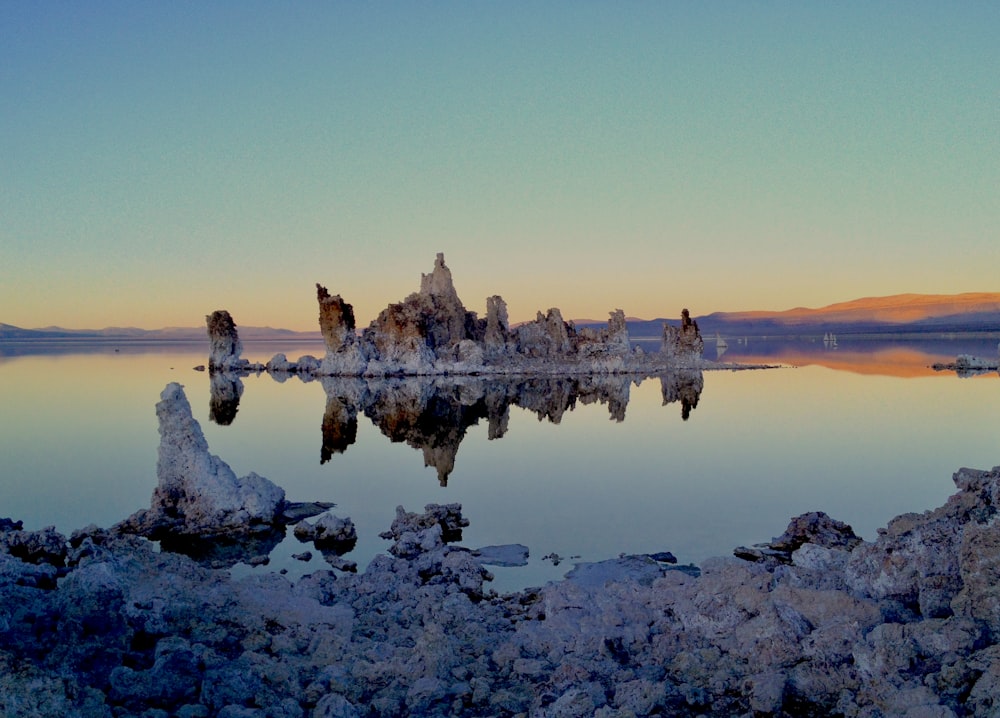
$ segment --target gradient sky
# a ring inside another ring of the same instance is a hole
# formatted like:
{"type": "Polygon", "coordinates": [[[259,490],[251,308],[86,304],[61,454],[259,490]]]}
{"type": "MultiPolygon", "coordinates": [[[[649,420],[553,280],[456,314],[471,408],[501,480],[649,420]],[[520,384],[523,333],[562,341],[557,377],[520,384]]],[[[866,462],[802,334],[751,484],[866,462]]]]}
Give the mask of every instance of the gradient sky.
{"type": "Polygon", "coordinates": [[[443,251],[465,306],[483,314],[487,295],[503,294],[514,322],[556,305],[566,317],[604,318],[614,307],[645,318],[717,311],[820,306],[867,295],[1000,291],[1000,2],[421,2],[43,2],[7,0],[0,8],[0,321],[24,327],[198,326],[212,309],[229,308],[238,324],[316,329],[315,282],[353,302],[360,325],[411,292],[443,251]]]}

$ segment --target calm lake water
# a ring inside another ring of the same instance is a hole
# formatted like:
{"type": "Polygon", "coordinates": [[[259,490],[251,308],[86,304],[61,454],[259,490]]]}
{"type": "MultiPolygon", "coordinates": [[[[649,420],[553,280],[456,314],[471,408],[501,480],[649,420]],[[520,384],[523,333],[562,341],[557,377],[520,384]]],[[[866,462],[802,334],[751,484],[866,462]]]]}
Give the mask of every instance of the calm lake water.
{"type": "MultiPolygon", "coordinates": [[[[577,561],[594,561],[626,553],[673,552],[681,563],[695,562],[780,535],[792,516],[817,509],[849,523],[867,539],[896,514],[934,508],[954,492],[951,474],[960,467],[989,468],[1000,463],[1000,382],[996,373],[967,378],[926,368],[964,352],[995,356],[997,339],[926,342],[853,342],[841,338],[834,349],[819,343],[729,339],[724,359],[795,363],[795,367],[755,371],[708,371],[693,406],[690,383],[679,387],[654,377],[637,383],[618,378],[593,386],[562,382],[505,388],[472,385],[405,388],[402,396],[367,384],[368,404],[357,405],[357,386],[343,398],[329,382],[277,381],[267,375],[245,377],[239,407],[228,426],[213,422],[209,375],[193,369],[207,359],[202,345],[64,347],[0,346],[0,515],[23,520],[27,530],[53,525],[66,534],[91,522],[106,527],[147,506],[155,484],[158,438],[155,404],[167,382],[181,382],[210,446],[240,477],[254,470],[283,487],[291,501],[335,501],[334,514],[353,518],[360,536],[349,557],[362,567],[389,544],[377,535],[388,528],[398,504],[417,512],[427,503],[460,502],[471,523],[461,543],[469,547],[520,542],[531,549],[528,566],[496,569],[494,587],[502,591],[560,578],[577,561]],[[556,567],[550,554],[566,559],[556,567]]],[[[263,569],[236,565],[234,573],[284,568],[295,575],[328,567],[318,553],[306,564],[290,556],[313,547],[297,542],[289,533],[263,569]]],[[[243,356],[263,362],[276,353],[321,355],[322,347],[248,344],[243,356]]]]}

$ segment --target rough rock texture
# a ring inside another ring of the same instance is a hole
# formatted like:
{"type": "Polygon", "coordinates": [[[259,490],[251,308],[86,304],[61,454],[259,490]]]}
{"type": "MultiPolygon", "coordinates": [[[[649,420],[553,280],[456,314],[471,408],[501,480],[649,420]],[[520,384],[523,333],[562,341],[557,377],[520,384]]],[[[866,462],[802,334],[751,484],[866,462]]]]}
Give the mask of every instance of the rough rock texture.
{"type": "Polygon", "coordinates": [[[208,365],[210,371],[227,371],[247,369],[250,363],[241,357],[243,347],[238,335],[235,322],[227,310],[218,310],[206,316],[207,329],[210,345],[210,351],[208,365]]]}
{"type": "Polygon", "coordinates": [[[301,541],[313,541],[318,547],[324,544],[349,544],[356,543],[357,539],[356,528],[350,518],[341,518],[329,513],[323,513],[313,524],[304,519],[294,527],[294,536],[301,541]]]}
{"type": "Polygon", "coordinates": [[[486,590],[489,574],[473,552],[444,542],[445,530],[464,523],[459,506],[429,506],[422,515],[399,509],[388,550],[358,575],[318,571],[293,582],[278,574],[258,572],[240,581],[134,538],[91,527],[75,533],[60,566],[27,562],[4,548],[17,545],[18,524],[0,521],[0,714],[24,716],[507,716],[707,716],[841,716],[848,718],[992,716],[1000,709],[1000,467],[989,471],[960,470],[954,477],[960,491],[935,511],[898,517],[872,542],[859,542],[844,525],[818,513],[799,516],[773,544],[790,549],[790,563],[714,558],[692,572],[641,555],[577,566],[563,581],[501,597],[486,590]]]}
{"type": "Polygon", "coordinates": [[[510,333],[507,305],[501,296],[493,295],[487,299],[487,308],[486,325],[483,339],[484,349],[488,357],[493,358],[509,357],[515,348],[514,340],[510,333]]]}
{"type": "Polygon", "coordinates": [[[567,355],[571,352],[573,345],[571,339],[576,337],[575,327],[564,321],[559,308],[550,308],[545,315],[538,311],[535,321],[520,325],[515,332],[518,353],[531,358],[548,358],[567,355]]]}
{"type": "Polygon", "coordinates": [[[326,288],[317,283],[316,287],[319,307],[319,321],[320,329],[329,352],[340,352],[344,350],[355,341],[355,319],[352,305],[348,304],[338,295],[331,296],[326,288]]]}
{"type": "Polygon", "coordinates": [[[691,319],[688,309],[684,308],[682,312],[681,323],[680,327],[665,324],[661,344],[661,353],[678,365],[697,365],[703,356],[704,344],[696,321],[691,319]]]}
{"type": "Polygon", "coordinates": [[[773,563],[792,563],[793,553],[806,544],[828,548],[838,548],[850,550],[862,543],[861,537],[856,536],[851,526],[830,517],[823,512],[810,512],[793,518],[785,532],[768,543],[757,545],[751,548],[741,547],[734,550],[734,554],[739,558],[751,561],[773,563]]]}
{"type": "Polygon", "coordinates": [[[140,533],[146,535],[163,532],[185,535],[211,535],[244,534],[277,523],[284,503],[284,491],[268,480],[254,473],[238,479],[226,463],[210,453],[200,426],[192,415],[190,405],[180,384],[172,383],[166,386],[156,407],[160,437],[157,468],[158,485],[153,493],[150,508],[133,516],[126,523],[140,533]]]}

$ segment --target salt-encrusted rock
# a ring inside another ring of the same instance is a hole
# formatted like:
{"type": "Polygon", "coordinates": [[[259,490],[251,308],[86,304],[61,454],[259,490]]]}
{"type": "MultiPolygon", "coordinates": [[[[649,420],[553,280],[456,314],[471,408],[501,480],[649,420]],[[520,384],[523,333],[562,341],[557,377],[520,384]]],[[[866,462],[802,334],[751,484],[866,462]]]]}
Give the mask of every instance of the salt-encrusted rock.
{"type": "Polygon", "coordinates": [[[241,358],[243,347],[239,338],[235,322],[227,310],[217,310],[206,316],[207,329],[210,345],[210,352],[208,366],[210,371],[234,371],[245,370],[249,368],[249,361],[241,358]]]}
{"type": "Polygon", "coordinates": [[[685,307],[682,311],[680,328],[665,323],[661,345],[661,352],[676,366],[698,366],[703,360],[704,343],[696,321],[690,318],[689,311],[685,307]]]}
{"type": "Polygon", "coordinates": [[[434,526],[440,526],[443,541],[453,541],[461,539],[462,529],[469,525],[469,520],[462,516],[460,503],[440,504],[433,503],[425,505],[423,514],[408,512],[401,506],[396,506],[396,515],[388,531],[380,534],[381,538],[399,540],[404,533],[421,531],[434,526]]]}
{"type": "Polygon", "coordinates": [[[357,534],[355,526],[350,518],[341,518],[327,512],[323,514],[312,524],[305,520],[300,521],[295,527],[293,531],[296,538],[303,542],[312,541],[318,547],[326,545],[341,545],[352,544],[357,541],[357,534]]]}
{"type": "Polygon", "coordinates": [[[159,424],[160,441],[157,468],[158,486],[154,489],[150,509],[134,516],[122,526],[144,534],[161,532],[204,536],[246,533],[277,522],[284,502],[284,491],[268,480],[254,473],[238,479],[227,463],[210,453],[199,423],[192,417],[190,405],[180,384],[172,383],[166,386],[156,407],[159,424]]]}
{"type": "Polygon", "coordinates": [[[559,308],[550,308],[544,316],[539,310],[534,321],[521,324],[514,332],[516,340],[518,353],[530,358],[546,358],[569,355],[572,349],[571,337],[575,337],[576,333],[575,327],[564,321],[559,308]]]}
{"type": "Polygon", "coordinates": [[[284,353],[277,353],[265,364],[265,368],[269,374],[295,373],[298,369],[298,365],[294,362],[289,361],[287,357],[284,353]]]}
{"type": "Polygon", "coordinates": [[[578,330],[576,340],[577,352],[584,357],[623,356],[631,353],[631,346],[624,311],[617,308],[610,316],[607,328],[596,331],[588,327],[578,330]]]}

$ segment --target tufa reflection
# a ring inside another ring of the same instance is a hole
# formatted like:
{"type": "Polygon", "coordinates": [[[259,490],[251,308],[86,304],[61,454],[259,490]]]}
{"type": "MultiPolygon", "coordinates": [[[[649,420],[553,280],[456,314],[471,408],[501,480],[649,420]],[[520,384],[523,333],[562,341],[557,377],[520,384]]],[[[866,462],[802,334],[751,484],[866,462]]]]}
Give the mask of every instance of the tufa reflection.
{"type": "MultiPolygon", "coordinates": [[[[484,420],[488,422],[489,440],[502,438],[507,431],[511,405],[536,413],[539,420],[559,424],[566,411],[571,411],[578,405],[605,404],[613,421],[624,421],[631,384],[642,379],[618,374],[591,377],[534,377],[517,380],[480,377],[434,378],[410,377],[389,379],[323,378],[321,382],[328,399],[322,423],[321,463],[325,463],[336,453],[343,453],[357,438],[357,415],[364,414],[391,442],[403,442],[423,453],[425,466],[436,468],[440,485],[446,486],[455,465],[458,449],[469,428],[484,420]]],[[[664,405],[680,401],[684,421],[697,404],[704,383],[701,371],[690,370],[660,375],[664,405]]]]}

